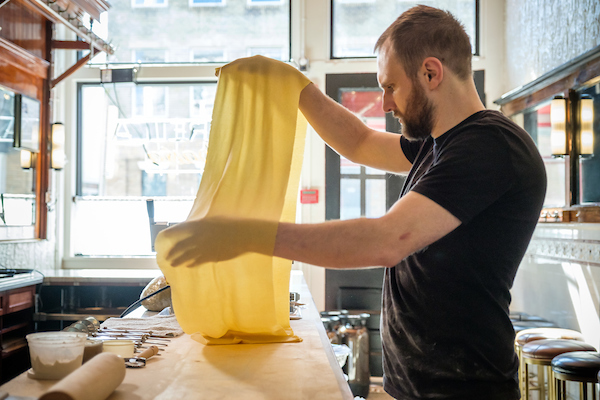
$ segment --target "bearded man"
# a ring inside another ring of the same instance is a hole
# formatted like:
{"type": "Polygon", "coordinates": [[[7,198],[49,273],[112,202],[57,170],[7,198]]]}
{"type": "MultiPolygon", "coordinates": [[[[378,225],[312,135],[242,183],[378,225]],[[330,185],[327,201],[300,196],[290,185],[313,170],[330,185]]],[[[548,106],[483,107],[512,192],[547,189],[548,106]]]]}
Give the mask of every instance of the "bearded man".
{"type": "MultiPolygon", "coordinates": [[[[382,34],[376,45],[378,56],[378,80],[383,92],[383,110],[394,114],[402,124],[402,135],[372,130],[346,109],[309,84],[300,95],[300,109],[314,129],[333,148],[352,162],[396,173],[409,172],[400,198],[384,216],[313,224],[279,223],[273,255],[329,268],[385,267],[381,329],[383,349],[384,389],[397,399],[515,400],[520,398],[517,377],[518,360],[513,349],[514,331],[509,317],[510,291],[516,272],[535,228],[545,195],[546,177],[543,162],[531,137],[522,129],[498,112],[485,109],[476,91],[471,70],[471,45],[462,25],[448,12],[425,6],[417,6],[405,12],[382,34]]],[[[247,224],[253,221],[221,221],[196,221],[191,229],[195,239],[168,256],[175,266],[191,260],[205,263],[207,237],[211,223],[247,224]]],[[[263,251],[249,239],[244,251],[263,251]]]]}

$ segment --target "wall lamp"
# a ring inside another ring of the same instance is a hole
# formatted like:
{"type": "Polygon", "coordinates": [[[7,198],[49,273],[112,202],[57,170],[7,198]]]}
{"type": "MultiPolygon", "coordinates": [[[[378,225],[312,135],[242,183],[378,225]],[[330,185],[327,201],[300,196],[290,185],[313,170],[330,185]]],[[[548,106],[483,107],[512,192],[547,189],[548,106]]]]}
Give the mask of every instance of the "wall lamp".
{"type": "MultiPolygon", "coordinates": [[[[572,128],[567,132],[567,108],[568,104],[567,100],[561,97],[555,97],[551,102],[551,109],[550,113],[551,125],[551,135],[550,140],[551,144],[552,156],[562,156],[569,155],[569,138],[573,133],[572,128]]],[[[579,113],[575,118],[579,118],[579,131],[574,133],[579,135],[579,148],[577,149],[579,156],[593,156],[594,143],[593,120],[594,122],[593,99],[585,97],[578,99],[579,105],[579,113]]],[[[573,120],[569,125],[572,127],[576,125],[573,120]]]]}
{"type": "Polygon", "coordinates": [[[50,161],[52,169],[58,170],[62,170],[65,166],[66,162],[65,145],[65,126],[61,123],[52,123],[51,142],[51,157],[50,161]]]}
{"type": "Polygon", "coordinates": [[[555,156],[563,156],[568,155],[567,147],[566,117],[567,100],[561,97],[555,97],[551,102],[550,118],[551,120],[551,133],[550,140],[552,155],[555,156]]]}
{"type": "Polygon", "coordinates": [[[20,156],[20,164],[22,169],[30,169],[35,168],[35,166],[37,159],[37,153],[25,149],[21,149],[20,156]]]}

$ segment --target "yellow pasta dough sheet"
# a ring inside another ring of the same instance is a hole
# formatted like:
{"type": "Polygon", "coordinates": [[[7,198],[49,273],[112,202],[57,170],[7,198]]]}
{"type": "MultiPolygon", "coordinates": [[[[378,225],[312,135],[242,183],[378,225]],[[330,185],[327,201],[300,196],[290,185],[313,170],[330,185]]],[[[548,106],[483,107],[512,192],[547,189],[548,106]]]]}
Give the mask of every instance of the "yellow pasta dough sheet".
{"type": "MultiPolygon", "coordinates": [[[[278,222],[294,222],[295,210],[307,123],[298,109],[300,91],[311,82],[292,67],[284,63],[260,56],[235,60],[216,71],[219,77],[210,134],[206,165],[195,201],[186,222],[214,216],[271,221],[270,228],[257,230],[258,240],[272,250],[274,246],[278,222]]],[[[246,253],[231,260],[173,267],[165,256],[183,237],[159,234],[156,241],[157,261],[172,291],[173,310],[182,329],[203,344],[261,343],[302,341],[293,333],[289,323],[289,285],[291,261],[255,253],[246,253]]],[[[239,246],[240,242],[235,239],[239,233],[234,226],[215,226],[215,237],[232,239],[222,240],[208,251],[220,252],[223,246],[239,246]]]]}

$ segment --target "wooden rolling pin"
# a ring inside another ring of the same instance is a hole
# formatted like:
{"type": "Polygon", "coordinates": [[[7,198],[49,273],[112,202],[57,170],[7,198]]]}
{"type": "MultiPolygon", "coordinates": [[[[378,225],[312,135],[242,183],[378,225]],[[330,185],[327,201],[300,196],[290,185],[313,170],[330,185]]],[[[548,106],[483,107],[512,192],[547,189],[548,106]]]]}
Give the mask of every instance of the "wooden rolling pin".
{"type": "Polygon", "coordinates": [[[47,392],[41,396],[39,400],[105,400],[121,383],[124,379],[125,375],[125,366],[122,358],[112,353],[104,352],[95,356],[79,368],[58,382],[47,392]]]}

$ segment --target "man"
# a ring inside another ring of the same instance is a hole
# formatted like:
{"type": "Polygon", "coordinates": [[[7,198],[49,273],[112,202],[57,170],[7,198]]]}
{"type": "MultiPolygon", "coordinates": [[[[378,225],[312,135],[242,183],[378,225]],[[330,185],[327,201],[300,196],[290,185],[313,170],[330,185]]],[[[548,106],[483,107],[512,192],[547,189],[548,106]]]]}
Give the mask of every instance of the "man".
{"type": "MultiPolygon", "coordinates": [[[[511,285],[536,224],[545,194],[546,180],[543,164],[535,145],[527,133],[496,111],[486,111],[477,94],[471,74],[471,46],[462,26],[449,13],[425,6],[417,6],[404,13],[383,33],[376,46],[378,53],[378,79],[383,91],[383,108],[402,121],[402,136],[373,130],[310,84],[302,91],[299,107],[313,127],[329,145],[354,162],[393,172],[410,171],[401,198],[382,218],[333,221],[317,224],[279,224],[274,252],[276,256],[332,268],[386,267],[381,324],[384,361],[384,389],[397,399],[518,399],[517,360],[513,350],[514,331],[508,316],[511,285]]],[[[192,259],[203,262],[203,241],[209,241],[210,224],[241,222],[222,220],[196,221],[194,247],[177,247],[168,257],[174,266],[192,259]]],[[[244,251],[266,252],[249,239],[244,251]]]]}

